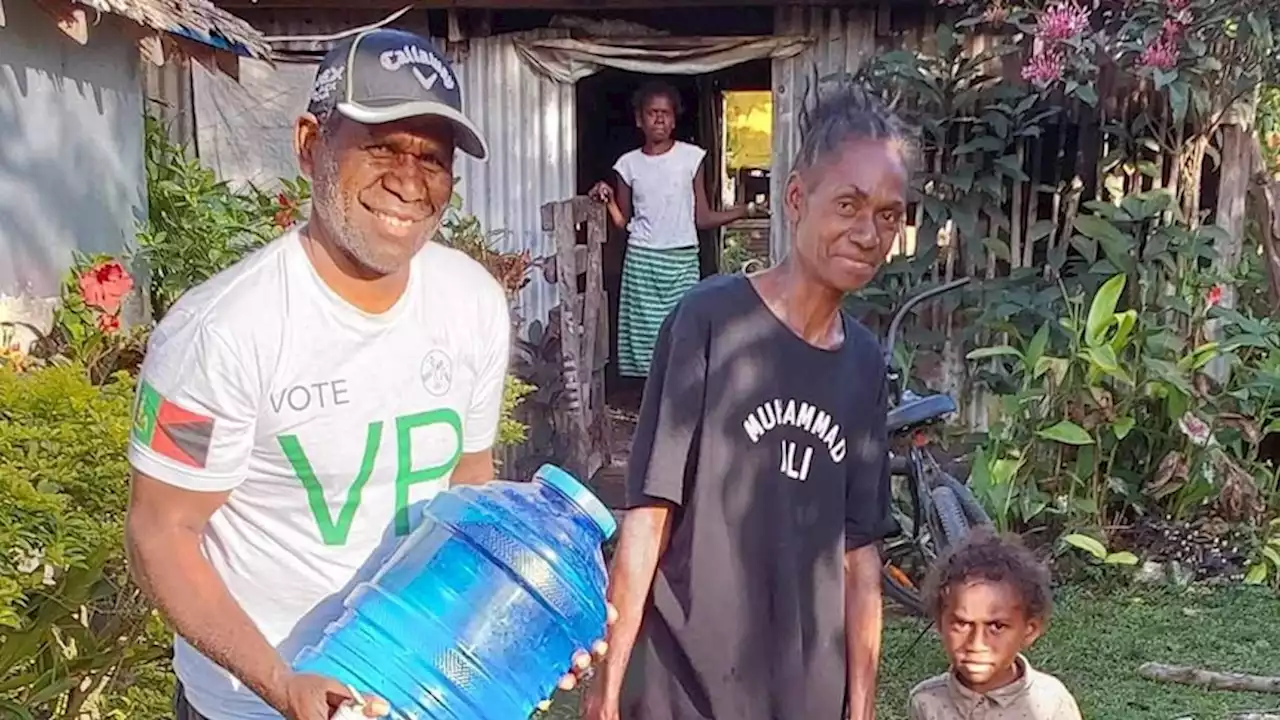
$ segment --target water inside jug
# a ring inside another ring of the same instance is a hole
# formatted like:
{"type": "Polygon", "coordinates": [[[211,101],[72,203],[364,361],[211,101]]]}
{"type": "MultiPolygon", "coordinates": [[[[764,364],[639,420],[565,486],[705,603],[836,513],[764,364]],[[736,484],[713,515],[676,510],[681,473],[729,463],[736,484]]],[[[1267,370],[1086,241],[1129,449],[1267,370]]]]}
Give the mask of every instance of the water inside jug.
{"type": "MultiPolygon", "coordinates": [[[[459,486],[438,494],[424,506],[421,524],[405,539],[369,582],[359,584],[346,599],[344,615],[328,627],[319,643],[302,651],[294,663],[295,670],[328,675],[357,690],[381,697],[391,705],[393,720],[518,720],[529,717],[539,702],[551,695],[575,653],[603,637],[606,623],[605,570],[600,546],[617,531],[613,515],[590,490],[557,466],[543,465],[530,483],[494,482],[479,486],[459,486]]],[[[350,708],[346,717],[362,717],[357,709],[350,708]]]]}

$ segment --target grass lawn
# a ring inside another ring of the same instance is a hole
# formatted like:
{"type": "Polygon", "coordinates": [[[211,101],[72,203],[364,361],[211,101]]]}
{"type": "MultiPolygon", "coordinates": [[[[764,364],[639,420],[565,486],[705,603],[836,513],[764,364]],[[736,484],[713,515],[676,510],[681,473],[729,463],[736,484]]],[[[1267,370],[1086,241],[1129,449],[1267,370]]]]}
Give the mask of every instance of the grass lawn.
{"type": "MultiPolygon", "coordinates": [[[[1280,696],[1217,692],[1144,680],[1135,673],[1138,666],[1147,661],[1194,665],[1216,670],[1266,674],[1280,673],[1280,600],[1264,591],[1253,589],[1210,590],[1194,589],[1184,593],[1097,593],[1071,587],[1059,593],[1057,613],[1048,633],[1028,655],[1034,665],[1061,678],[1074,693],[1087,720],[1224,720],[1232,711],[1280,709],[1280,696]]],[[[881,675],[878,720],[903,720],[908,691],[917,681],[945,670],[945,661],[931,633],[912,646],[923,626],[913,621],[894,619],[887,625],[881,675]]],[[[560,697],[549,712],[546,720],[570,720],[578,718],[576,698],[560,697]]]]}

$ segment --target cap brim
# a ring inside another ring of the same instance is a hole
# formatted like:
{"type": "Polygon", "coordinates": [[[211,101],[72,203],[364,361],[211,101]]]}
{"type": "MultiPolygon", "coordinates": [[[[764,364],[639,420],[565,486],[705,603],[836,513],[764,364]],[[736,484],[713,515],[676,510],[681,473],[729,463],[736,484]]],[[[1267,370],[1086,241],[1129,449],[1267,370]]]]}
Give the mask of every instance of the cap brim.
{"type": "Polygon", "coordinates": [[[344,116],[353,121],[368,125],[388,123],[415,117],[438,117],[448,120],[455,126],[457,148],[479,160],[486,160],[488,153],[487,144],[482,134],[466,116],[446,104],[427,101],[412,101],[385,107],[376,107],[347,102],[337,104],[337,110],[344,116]]]}

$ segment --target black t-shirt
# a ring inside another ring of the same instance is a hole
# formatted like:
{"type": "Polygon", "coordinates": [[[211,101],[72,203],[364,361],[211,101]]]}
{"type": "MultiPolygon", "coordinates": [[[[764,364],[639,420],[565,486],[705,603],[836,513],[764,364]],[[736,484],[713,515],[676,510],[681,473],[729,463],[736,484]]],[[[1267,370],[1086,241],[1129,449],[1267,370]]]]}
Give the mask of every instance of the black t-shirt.
{"type": "Polygon", "coordinates": [[[744,276],[711,277],[689,292],[663,324],[658,338],[628,472],[628,505],[635,508],[661,499],[676,504],[670,541],[661,559],[627,675],[622,710],[624,720],[842,720],[847,682],[844,622],[844,552],[879,540],[897,530],[890,514],[884,362],[874,335],[846,315],[844,343],[835,351],[810,346],[776,318],[744,276]]]}

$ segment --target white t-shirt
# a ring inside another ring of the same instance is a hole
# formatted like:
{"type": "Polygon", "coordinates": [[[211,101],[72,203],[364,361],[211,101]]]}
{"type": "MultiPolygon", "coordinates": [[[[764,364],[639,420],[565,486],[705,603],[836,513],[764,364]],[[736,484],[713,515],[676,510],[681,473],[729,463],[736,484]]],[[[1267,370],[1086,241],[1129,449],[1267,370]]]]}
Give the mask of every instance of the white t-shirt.
{"type": "MultiPolygon", "coordinates": [[[[461,454],[488,449],[495,439],[509,354],[511,324],[503,289],[482,266],[462,253],[431,242],[413,259],[408,287],[393,309],[373,316],[340,299],[317,275],[296,232],[291,232],[185,294],[152,334],[142,370],[129,456],[136,470],[174,486],[201,491],[231,491],[229,501],[211,517],[202,549],[236,600],[287,662],[341,614],[343,599],[357,581],[367,579],[396,540],[415,523],[410,508],[445,488],[461,454]]],[[[174,666],[192,707],[212,720],[280,718],[240,682],[178,638],[174,666]]]]}
{"type": "Polygon", "coordinates": [[[699,146],[677,141],[670,150],[660,155],[647,155],[639,148],[620,156],[613,169],[631,189],[632,215],[627,227],[630,243],[640,247],[659,249],[694,247],[698,246],[693,181],[706,153],[699,146]]]}

